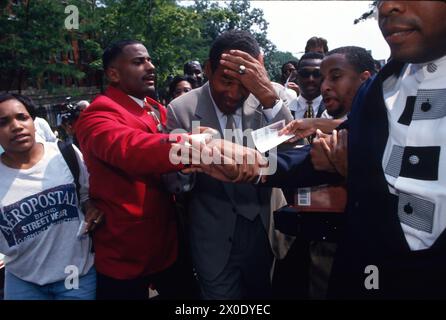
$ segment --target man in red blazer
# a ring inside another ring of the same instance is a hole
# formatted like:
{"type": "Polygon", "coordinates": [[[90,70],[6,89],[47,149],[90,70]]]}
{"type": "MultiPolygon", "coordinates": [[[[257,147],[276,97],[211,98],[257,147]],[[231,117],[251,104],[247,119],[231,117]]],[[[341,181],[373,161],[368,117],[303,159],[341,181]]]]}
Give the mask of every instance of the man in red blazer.
{"type": "Polygon", "coordinates": [[[104,212],[105,222],[94,234],[95,263],[97,270],[97,299],[147,299],[149,284],[154,284],[161,297],[170,298],[187,298],[184,283],[177,259],[178,244],[177,227],[172,196],[163,189],[160,175],[172,171],[180,170],[182,165],[173,165],[169,160],[169,152],[171,145],[168,134],[162,133],[166,117],[166,108],[147,96],[153,96],[155,81],[155,69],[147,50],[141,42],[125,40],[114,43],[103,52],[103,67],[110,84],[103,95],[99,95],[82,114],[77,124],[78,138],[90,175],[90,197],[95,200],[98,208],[104,212]]]}

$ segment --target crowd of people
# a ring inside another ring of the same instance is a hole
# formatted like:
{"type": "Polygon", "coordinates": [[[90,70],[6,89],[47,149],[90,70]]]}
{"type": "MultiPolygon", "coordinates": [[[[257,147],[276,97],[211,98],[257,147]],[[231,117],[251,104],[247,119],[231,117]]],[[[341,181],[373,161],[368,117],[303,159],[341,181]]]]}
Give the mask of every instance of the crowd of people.
{"type": "Polygon", "coordinates": [[[36,119],[34,102],[21,94],[0,93],[0,214],[0,257],[5,269],[4,298],[10,300],[32,299],[141,300],[157,295],[157,299],[239,300],[244,299],[358,299],[445,298],[446,236],[444,167],[442,124],[445,115],[446,35],[446,3],[442,1],[377,1],[378,24],[392,52],[388,62],[380,71],[367,49],[351,45],[330,50],[326,40],[316,36],[308,40],[304,55],[298,60],[283,63],[280,83],[270,81],[261,50],[252,33],[241,30],[225,31],[214,40],[203,68],[198,61],[185,62],[184,73],[171,79],[167,101],[156,100],[156,68],[144,44],[136,40],[121,40],[111,43],[102,54],[103,69],[109,85],[92,103],[60,119],[68,137],[56,137],[45,121],[36,119]],[[287,205],[292,205],[304,187],[342,185],[348,198],[338,242],[311,241],[278,233],[274,225],[274,212],[287,205]],[[260,154],[248,132],[280,121],[287,125],[278,134],[292,137],[273,152],[260,154]],[[221,160],[209,162],[205,155],[221,160]],[[268,171],[274,161],[275,171],[268,171]]]}

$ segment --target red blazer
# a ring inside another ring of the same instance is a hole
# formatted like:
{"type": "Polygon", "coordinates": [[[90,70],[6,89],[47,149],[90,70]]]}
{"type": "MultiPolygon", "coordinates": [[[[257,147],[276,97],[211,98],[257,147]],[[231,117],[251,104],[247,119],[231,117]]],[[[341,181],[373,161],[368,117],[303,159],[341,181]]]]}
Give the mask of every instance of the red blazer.
{"type": "MultiPolygon", "coordinates": [[[[90,176],[90,198],[94,199],[97,207],[105,213],[105,223],[95,231],[94,239],[96,268],[101,273],[117,279],[130,279],[158,272],[168,267],[177,259],[177,229],[172,196],[163,189],[160,179],[161,174],[181,169],[182,167],[171,164],[168,157],[170,146],[167,134],[156,133],[156,122],[139,105],[123,92],[110,86],[103,95],[99,95],[82,114],[77,124],[77,135],[90,176]]],[[[160,105],[161,122],[166,120],[166,109],[160,105]]]]}

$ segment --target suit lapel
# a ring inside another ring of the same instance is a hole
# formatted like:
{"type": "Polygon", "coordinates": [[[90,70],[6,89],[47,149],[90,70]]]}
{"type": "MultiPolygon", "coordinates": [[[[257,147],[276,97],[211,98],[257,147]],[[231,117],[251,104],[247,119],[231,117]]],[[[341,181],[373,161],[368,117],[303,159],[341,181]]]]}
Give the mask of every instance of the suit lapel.
{"type": "Polygon", "coordinates": [[[155,133],[157,132],[156,123],[152,116],[148,115],[146,111],[139,106],[136,102],[127,95],[118,89],[111,86],[109,86],[104,94],[122,107],[128,112],[135,116],[136,119],[147,128],[149,132],[155,133]]]}
{"type": "Polygon", "coordinates": [[[316,117],[316,118],[320,118],[322,114],[325,110],[326,109],[324,104],[323,100],[322,100],[319,105],[318,110],[316,117]]]}
{"type": "Polygon", "coordinates": [[[375,159],[379,164],[381,162],[388,138],[389,132],[387,114],[387,110],[383,96],[383,84],[386,79],[393,75],[398,76],[405,64],[391,61],[383,69],[377,76],[376,83],[371,89],[371,93],[368,97],[374,97],[374,103],[367,103],[365,112],[364,113],[365,117],[363,120],[363,124],[369,123],[369,120],[374,120],[371,123],[380,123],[382,130],[376,130],[376,128],[370,128],[370,141],[374,142],[372,146],[375,148],[374,153],[376,157],[375,159]]]}
{"type": "Polygon", "coordinates": [[[195,112],[195,116],[200,120],[200,126],[204,126],[209,127],[215,129],[219,131],[221,137],[223,137],[223,133],[216,113],[214,107],[212,99],[210,95],[209,83],[207,83],[202,86],[201,91],[201,97],[198,104],[195,112]]]}
{"type": "Polygon", "coordinates": [[[263,118],[262,108],[258,100],[251,94],[243,104],[242,115],[242,124],[243,130],[250,129],[255,130],[265,125],[264,120],[263,122],[264,116],[263,118]]]}
{"type": "MultiPolygon", "coordinates": [[[[370,181],[372,186],[371,190],[379,190],[382,192],[388,188],[387,183],[382,166],[382,160],[389,134],[389,127],[386,107],[383,95],[383,84],[386,79],[393,75],[398,76],[405,64],[394,62],[389,62],[374,79],[363,99],[364,103],[359,108],[360,117],[356,117],[355,121],[350,124],[354,127],[352,131],[358,137],[352,137],[356,146],[353,151],[349,146],[349,153],[357,154],[363,155],[354,160],[360,164],[354,166],[360,169],[368,169],[362,181],[370,181]],[[362,142],[367,140],[367,144],[362,142]]],[[[376,219],[382,219],[386,221],[385,231],[394,239],[391,243],[393,249],[403,248],[410,250],[403,231],[398,215],[393,213],[397,211],[397,206],[388,192],[388,204],[384,203],[383,207],[387,206],[391,209],[377,213],[376,219]],[[392,212],[392,216],[379,217],[380,214],[387,214],[392,212]]],[[[349,145],[350,143],[350,134],[349,136],[349,145]]]]}

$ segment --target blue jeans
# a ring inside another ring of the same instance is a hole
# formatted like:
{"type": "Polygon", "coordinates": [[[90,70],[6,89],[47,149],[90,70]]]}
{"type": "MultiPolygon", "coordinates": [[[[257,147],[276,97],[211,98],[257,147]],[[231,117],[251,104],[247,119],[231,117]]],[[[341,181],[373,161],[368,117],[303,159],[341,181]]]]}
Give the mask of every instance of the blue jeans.
{"type": "Polygon", "coordinates": [[[43,286],[22,280],[5,270],[5,286],[4,299],[7,300],[96,300],[96,271],[94,265],[87,273],[79,278],[79,288],[66,289],[65,280],[60,281],[44,285],[43,286]]]}

